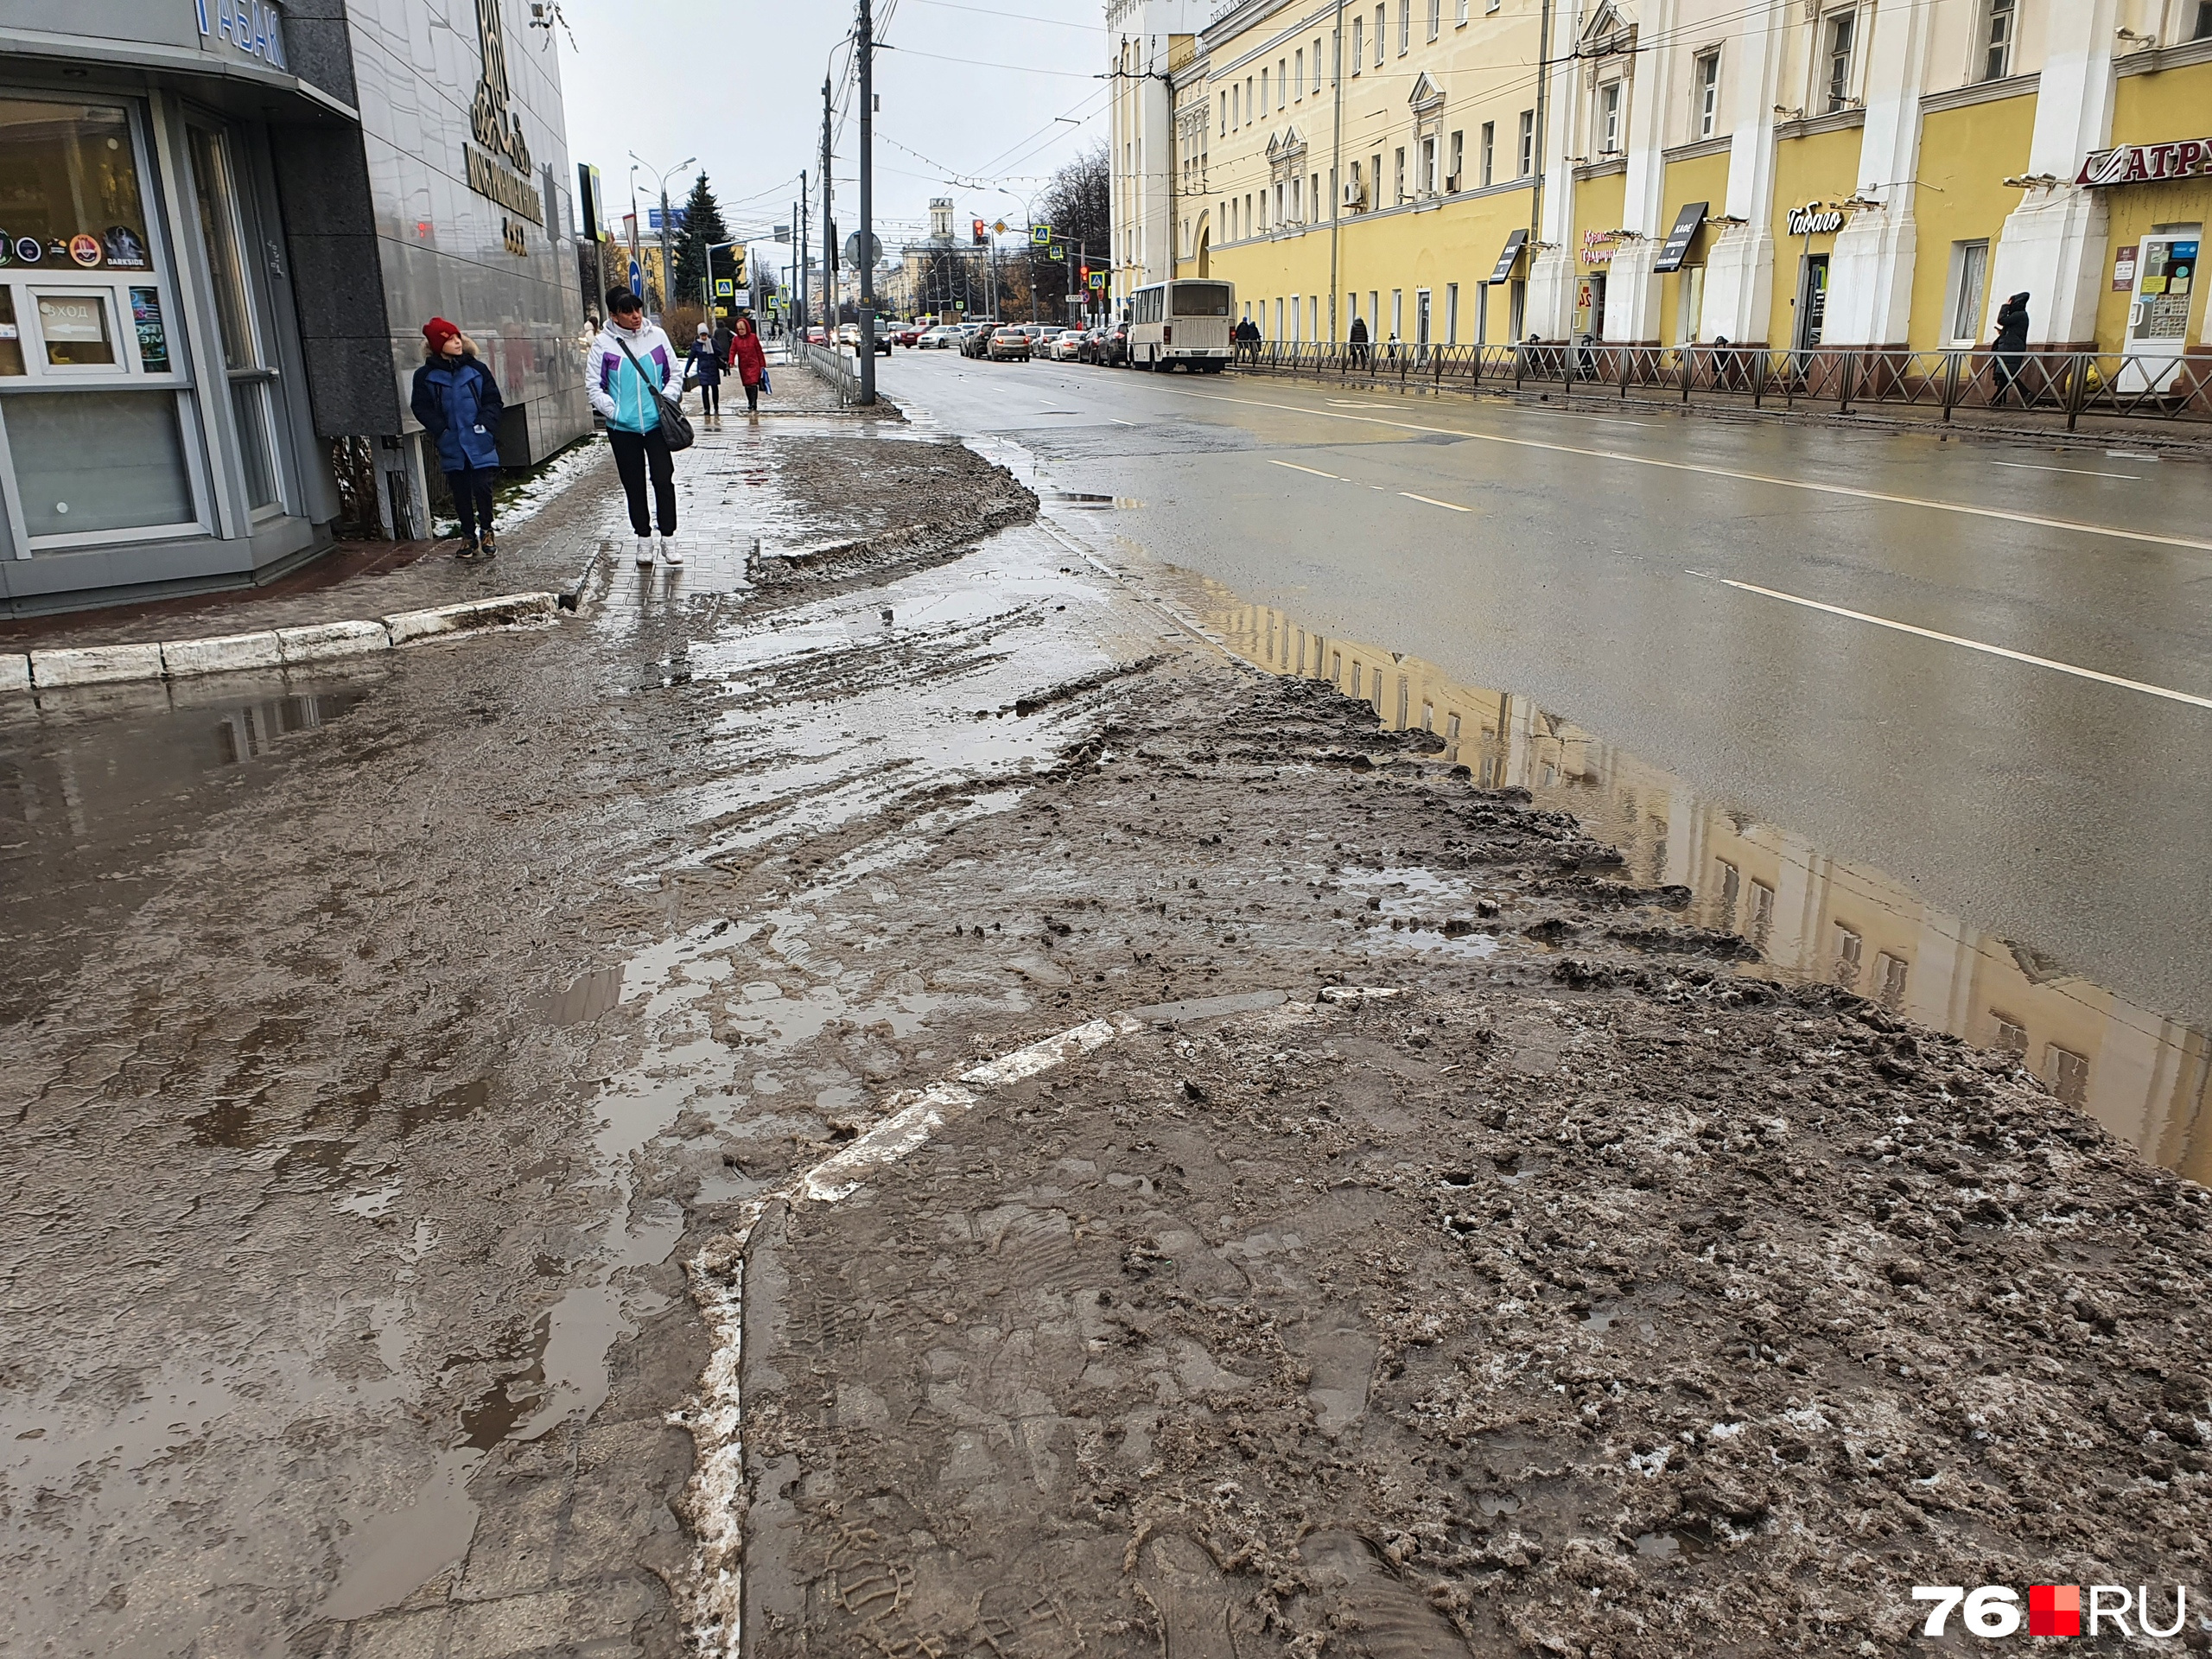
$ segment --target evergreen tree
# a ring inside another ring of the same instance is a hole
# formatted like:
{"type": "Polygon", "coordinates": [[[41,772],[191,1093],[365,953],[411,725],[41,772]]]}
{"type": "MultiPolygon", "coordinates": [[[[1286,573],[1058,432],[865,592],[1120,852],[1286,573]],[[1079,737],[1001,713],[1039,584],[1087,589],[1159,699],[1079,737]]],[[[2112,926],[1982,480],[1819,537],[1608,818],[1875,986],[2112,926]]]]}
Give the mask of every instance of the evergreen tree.
{"type": "MultiPolygon", "coordinates": [[[[705,171],[700,171],[684,207],[684,221],[681,232],[671,238],[676,255],[673,303],[702,302],[702,285],[708,279],[709,246],[730,239],[705,171]]],[[[703,297],[711,321],[712,296],[703,297]]]]}

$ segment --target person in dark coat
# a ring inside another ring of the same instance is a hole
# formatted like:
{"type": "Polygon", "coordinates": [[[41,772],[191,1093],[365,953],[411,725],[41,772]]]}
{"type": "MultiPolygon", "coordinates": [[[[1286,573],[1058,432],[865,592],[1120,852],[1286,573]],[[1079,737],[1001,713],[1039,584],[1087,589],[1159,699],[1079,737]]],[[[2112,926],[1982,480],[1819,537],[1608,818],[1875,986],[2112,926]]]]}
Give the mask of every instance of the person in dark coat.
{"type": "Polygon", "coordinates": [[[696,329],[697,337],[689,353],[685,372],[686,380],[696,378],[702,401],[702,414],[719,418],[719,390],[725,359],[717,353],[708,326],[702,322],[696,329]]]}
{"type": "Polygon", "coordinates": [[[1363,318],[1354,316],[1347,335],[1352,365],[1356,367],[1366,367],[1370,359],[1370,332],[1363,318]]]}
{"type": "Polygon", "coordinates": [[[764,351],[750,314],[742,314],[737,320],[732,344],[731,363],[746,392],[749,414],[758,414],[759,397],[767,383],[767,367],[764,351]]]}
{"type": "MultiPolygon", "coordinates": [[[[1993,404],[2002,404],[2023,367],[2029,326],[2028,292],[2023,291],[2012,295],[2000,308],[1997,317],[1998,331],[1992,347],[1996,354],[1993,404]]],[[[2020,393],[2024,406],[2030,401],[2024,389],[2020,393]]]]}
{"type": "Polygon", "coordinates": [[[713,336],[714,347],[718,358],[726,366],[731,365],[734,330],[730,322],[723,321],[715,327],[713,336]]]}
{"type": "Polygon", "coordinates": [[[460,517],[462,541],[456,556],[466,561],[496,556],[497,548],[493,524],[493,488],[501,470],[497,438],[505,404],[493,376],[480,358],[474,343],[456,326],[442,317],[424,324],[425,360],[415,373],[410,400],[411,412],[434,442],[460,517]]]}

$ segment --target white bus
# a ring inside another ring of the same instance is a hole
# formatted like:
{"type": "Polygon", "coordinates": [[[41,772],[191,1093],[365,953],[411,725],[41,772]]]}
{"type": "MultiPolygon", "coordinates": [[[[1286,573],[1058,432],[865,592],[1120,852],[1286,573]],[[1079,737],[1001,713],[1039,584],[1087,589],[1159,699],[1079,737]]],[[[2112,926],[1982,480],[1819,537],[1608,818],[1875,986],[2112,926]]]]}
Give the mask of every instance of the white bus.
{"type": "Polygon", "coordinates": [[[1226,281],[1183,279],[1147,286],[1131,295],[1127,362],[1135,367],[1165,372],[1180,362],[1190,372],[1219,372],[1228,365],[1233,352],[1234,287],[1226,281]]]}

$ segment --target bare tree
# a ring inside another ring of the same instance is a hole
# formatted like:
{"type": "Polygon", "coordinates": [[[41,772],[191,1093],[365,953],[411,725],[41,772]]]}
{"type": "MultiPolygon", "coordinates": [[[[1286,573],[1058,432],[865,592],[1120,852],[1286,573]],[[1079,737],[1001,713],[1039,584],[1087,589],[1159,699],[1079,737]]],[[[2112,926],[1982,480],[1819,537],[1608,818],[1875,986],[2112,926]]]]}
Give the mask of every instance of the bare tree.
{"type": "Polygon", "coordinates": [[[1035,261],[1036,288],[1047,314],[1065,319],[1065,301],[1077,282],[1074,263],[1077,244],[1094,269],[1104,269],[1109,258],[1111,216],[1110,162],[1108,148],[1103,142],[1071,160],[1055,175],[1037,205],[1042,219],[1052,226],[1055,241],[1066,248],[1068,262],[1065,265],[1035,261]]]}

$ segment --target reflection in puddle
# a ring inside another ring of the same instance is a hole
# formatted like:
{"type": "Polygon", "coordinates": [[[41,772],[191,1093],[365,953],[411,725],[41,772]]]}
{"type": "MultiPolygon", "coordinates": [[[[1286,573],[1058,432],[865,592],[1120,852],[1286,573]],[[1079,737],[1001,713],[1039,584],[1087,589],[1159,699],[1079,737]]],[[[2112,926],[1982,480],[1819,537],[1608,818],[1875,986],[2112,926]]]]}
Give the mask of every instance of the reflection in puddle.
{"type": "Polygon", "coordinates": [[[2202,1031],[2144,1009],[1919,900],[1904,884],[1878,870],[1832,858],[1800,836],[1700,798],[1681,781],[1514,694],[1461,684],[1419,658],[1310,629],[1281,610],[1238,603],[1226,589],[1207,582],[1205,626],[1230,650],[1269,672],[1325,680],[1371,705],[1389,729],[1427,728],[1445,740],[1442,758],[1468,766],[1478,786],[1526,788],[1541,808],[1571,812],[1624,855],[1622,879],[1645,888],[1679,884],[1693,894],[1681,922],[1738,934],[1758,950],[1761,969],[1777,978],[1837,983],[1915,1021],[2019,1057],[2061,1099],[2082,1109],[2153,1160],[2202,1181],[2212,1178],[2212,1137],[2202,1134],[2212,1095],[2212,1045],[2202,1031]]]}

